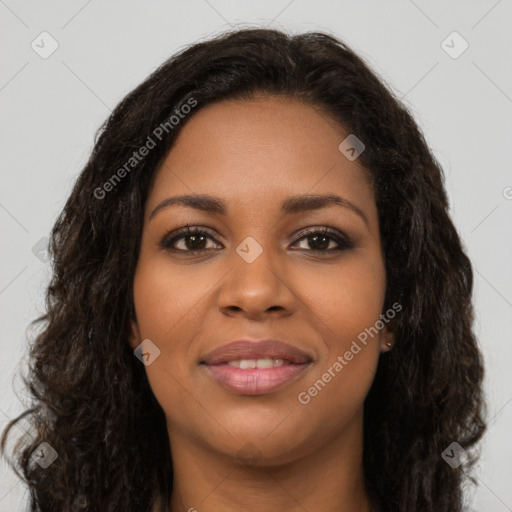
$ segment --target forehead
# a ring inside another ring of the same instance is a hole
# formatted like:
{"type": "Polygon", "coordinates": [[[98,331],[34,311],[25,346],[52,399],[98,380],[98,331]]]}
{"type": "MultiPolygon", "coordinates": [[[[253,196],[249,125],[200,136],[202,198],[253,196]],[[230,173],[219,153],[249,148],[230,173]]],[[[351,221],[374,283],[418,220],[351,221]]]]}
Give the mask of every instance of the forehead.
{"type": "Polygon", "coordinates": [[[348,160],[337,147],[349,134],[345,128],[320,108],[288,97],[264,96],[249,100],[226,100],[209,105],[194,113],[187,121],[158,171],[148,201],[148,209],[169,196],[176,194],[205,193],[223,197],[228,205],[255,210],[279,202],[291,195],[338,193],[351,200],[375,209],[373,191],[365,170],[359,162],[348,160]]]}

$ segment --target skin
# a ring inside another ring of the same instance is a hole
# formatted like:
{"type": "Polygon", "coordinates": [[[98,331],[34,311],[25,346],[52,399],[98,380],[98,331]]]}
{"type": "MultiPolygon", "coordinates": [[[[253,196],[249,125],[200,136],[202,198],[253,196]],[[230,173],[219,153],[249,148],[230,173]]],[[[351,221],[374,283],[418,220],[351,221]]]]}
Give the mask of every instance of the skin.
{"type": "Polygon", "coordinates": [[[382,314],[386,280],[374,191],[359,160],[349,161],[337,148],[349,132],[319,109],[287,97],[259,96],[250,100],[230,100],[208,105],[191,116],[156,175],[146,204],[140,254],[134,280],[135,320],[133,326],[132,348],[149,338],[162,352],[145,370],[154,393],[166,415],[174,469],[174,489],[170,505],[173,512],[192,510],[214,512],[277,510],[282,512],[315,511],[371,512],[371,505],[363,484],[362,458],[363,436],[363,404],[374,378],[380,354],[393,343],[393,335],[386,326],[307,404],[298,403],[298,394],[308,390],[350,347],[359,334],[377,322],[382,314]],[[314,361],[296,380],[271,393],[255,396],[237,395],[211,378],[199,363],[203,355],[231,341],[246,337],[279,339],[308,352],[314,361]],[[349,200],[363,212],[367,222],[351,210],[335,205],[287,216],[280,213],[280,203],[290,196],[304,194],[336,194],[349,200]],[[225,216],[178,205],[163,208],[149,221],[150,213],[167,197],[190,193],[209,194],[225,201],[228,210],[225,216]],[[303,234],[305,228],[328,226],[347,235],[356,247],[332,253],[338,242],[328,238],[326,243],[312,241],[303,234]],[[175,251],[161,247],[163,237],[187,225],[211,228],[211,237],[200,243],[185,237],[174,243],[175,251]],[[247,263],[235,250],[250,235],[264,250],[252,263],[247,263]],[[185,252],[199,246],[203,253],[185,252]]]}

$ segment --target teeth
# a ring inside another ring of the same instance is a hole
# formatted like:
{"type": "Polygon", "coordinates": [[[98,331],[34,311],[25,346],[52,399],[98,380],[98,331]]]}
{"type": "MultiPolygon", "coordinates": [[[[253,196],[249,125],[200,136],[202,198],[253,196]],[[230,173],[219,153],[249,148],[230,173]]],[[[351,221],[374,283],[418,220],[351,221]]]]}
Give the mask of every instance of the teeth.
{"type": "Polygon", "coordinates": [[[249,360],[237,360],[229,361],[228,364],[234,367],[245,369],[252,369],[256,368],[261,369],[265,369],[282,366],[284,363],[284,361],[280,359],[263,358],[265,359],[249,360]]]}

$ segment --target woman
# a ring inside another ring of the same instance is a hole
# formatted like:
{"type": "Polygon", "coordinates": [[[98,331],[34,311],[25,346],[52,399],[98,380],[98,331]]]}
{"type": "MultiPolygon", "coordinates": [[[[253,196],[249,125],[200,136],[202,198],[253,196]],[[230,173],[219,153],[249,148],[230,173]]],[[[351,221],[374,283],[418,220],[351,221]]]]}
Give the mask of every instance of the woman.
{"type": "Polygon", "coordinates": [[[54,228],[50,246],[54,272],[49,288],[44,328],[32,344],[28,385],[35,404],[3,432],[2,449],[12,426],[24,416],[31,418],[35,436],[21,440],[14,453],[19,471],[29,484],[32,511],[149,511],[376,511],[455,512],[463,508],[462,486],[476,459],[473,449],[484,433],[481,357],[472,328],[472,269],[449,214],[442,172],[410,114],[359,57],[342,42],[321,32],[290,36],[276,30],[242,29],[196,44],[169,59],[119,104],[102,128],[90,158],[54,228]]]}

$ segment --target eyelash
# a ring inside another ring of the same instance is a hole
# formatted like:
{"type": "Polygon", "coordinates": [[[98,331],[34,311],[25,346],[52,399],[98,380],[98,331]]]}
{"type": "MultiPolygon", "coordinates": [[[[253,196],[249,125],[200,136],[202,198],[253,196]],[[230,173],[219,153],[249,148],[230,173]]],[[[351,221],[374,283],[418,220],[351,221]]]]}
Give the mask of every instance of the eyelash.
{"type": "MultiPolygon", "coordinates": [[[[171,246],[179,240],[184,239],[190,236],[205,235],[216,243],[219,243],[213,236],[208,229],[197,226],[190,228],[187,224],[187,227],[167,234],[162,240],[160,244],[162,248],[175,252],[194,254],[211,250],[213,249],[198,249],[194,250],[184,249],[177,249],[171,246]]],[[[336,253],[355,248],[355,244],[346,236],[331,228],[326,227],[322,228],[315,228],[302,233],[300,238],[295,241],[295,244],[304,239],[310,236],[317,235],[323,236],[329,238],[337,243],[339,247],[332,249],[300,249],[308,252],[325,253],[336,253]]]]}

